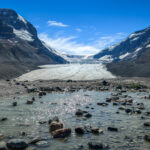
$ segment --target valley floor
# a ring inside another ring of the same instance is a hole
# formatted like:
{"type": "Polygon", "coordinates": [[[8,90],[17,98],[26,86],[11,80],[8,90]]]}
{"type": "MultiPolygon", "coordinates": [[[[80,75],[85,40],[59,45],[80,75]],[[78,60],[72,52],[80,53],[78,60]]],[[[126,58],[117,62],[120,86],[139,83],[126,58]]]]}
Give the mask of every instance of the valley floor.
{"type": "Polygon", "coordinates": [[[77,80],[46,80],[28,81],[18,81],[14,79],[15,80],[0,80],[0,97],[8,97],[17,96],[28,93],[33,92],[39,92],[41,89],[41,87],[47,89],[47,91],[51,92],[52,91],[67,91],[83,89],[92,90],[103,90],[104,87],[104,91],[106,87],[109,89],[107,90],[112,90],[118,86],[120,85],[123,87],[130,85],[134,83],[139,83],[142,85],[148,87],[146,88],[150,88],[150,78],[115,78],[113,79],[88,80],[81,81],[77,80]],[[104,86],[102,81],[106,81],[108,85],[108,86],[104,86]]]}

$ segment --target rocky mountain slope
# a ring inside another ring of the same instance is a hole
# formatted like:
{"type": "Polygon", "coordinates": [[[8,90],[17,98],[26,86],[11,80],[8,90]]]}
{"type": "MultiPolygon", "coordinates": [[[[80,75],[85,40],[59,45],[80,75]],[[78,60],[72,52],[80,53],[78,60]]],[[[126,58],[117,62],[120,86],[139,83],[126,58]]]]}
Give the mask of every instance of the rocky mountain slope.
{"type": "Polygon", "coordinates": [[[66,63],[67,61],[56,53],[56,51],[49,47],[43,42],[38,38],[36,28],[35,30],[34,26],[13,10],[9,9],[0,9],[0,78],[10,78],[15,77],[19,75],[32,69],[35,69],[38,65],[49,64],[66,63]]]}
{"type": "Polygon", "coordinates": [[[112,72],[114,74],[119,76],[134,77],[150,77],[150,27],[143,30],[138,31],[133,33],[123,41],[104,50],[97,54],[92,57],[95,59],[100,60],[106,63],[108,63],[107,66],[108,70],[112,72]]]}

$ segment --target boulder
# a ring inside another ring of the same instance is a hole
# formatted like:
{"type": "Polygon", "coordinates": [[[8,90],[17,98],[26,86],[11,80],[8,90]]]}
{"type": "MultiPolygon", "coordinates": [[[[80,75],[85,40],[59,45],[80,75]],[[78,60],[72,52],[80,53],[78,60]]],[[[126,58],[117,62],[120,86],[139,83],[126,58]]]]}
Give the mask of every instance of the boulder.
{"type": "Polygon", "coordinates": [[[52,132],[58,129],[59,129],[63,128],[63,124],[59,122],[53,121],[52,121],[49,127],[50,131],[52,132]]]}
{"type": "Polygon", "coordinates": [[[13,106],[17,106],[17,102],[13,102],[12,104],[13,106]]]}
{"type": "Polygon", "coordinates": [[[70,135],[71,133],[71,128],[61,128],[63,129],[59,129],[52,132],[53,138],[64,138],[70,135]]]}
{"type": "Polygon", "coordinates": [[[150,121],[146,121],[144,124],[144,126],[150,126],[150,121]]]}
{"type": "Polygon", "coordinates": [[[107,127],[108,131],[113,131],[117,132],[118,130],[118,128],[114,127],[108,127],[108,129],[107,127]]]}
{"type": "Polygon", "coordinates": [[[103,129],[102,131],[99,127],[92,127],[91,130],[92,133],[95,134],[103,133],[103,129]]]}
{"type": "Polygon", "coordinates": [[[144,141],[145,140],[149,142],[150,142],[150,135],[145,135],[144,137],[144,141]]]}
{"type": "Polygon", "coordinates": [[[25,103],[29,104],[33,104],[33,100],[27,100],[27,102],[25,103]]]}
{"type": "Polygon", "coordinates": [[[83,115],[83,111],[79,109],[78,109],[75,114],[77,116],[82,116],[83,115]]]}
{"type": "Polygon", "coordinates": [[[103,149],[103,144],[98,142],[89,142],[88,145],[90,149],[96,149],[100,150],[103,149]]]}
{"type": "Polygon", "coordinates": [[[28,145],[24,140],[20,139],[12,139],[8,141],[6,145],[7,145],[7,147],[11,150],[23,150],[28,147],[28,145]]]}
{"type": "Polygon", "coordinates": [[[78,134],[84,134],[85,131],[83,126],[80,126],[75,128],[75,132],[78,134]]]}

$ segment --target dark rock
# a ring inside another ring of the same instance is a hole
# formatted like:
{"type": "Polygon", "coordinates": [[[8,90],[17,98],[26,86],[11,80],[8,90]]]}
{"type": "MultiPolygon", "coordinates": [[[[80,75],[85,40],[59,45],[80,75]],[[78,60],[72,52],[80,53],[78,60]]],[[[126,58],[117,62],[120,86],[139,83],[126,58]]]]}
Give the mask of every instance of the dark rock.
{"type": "Polygon", "coordinates": [[[5,121],[9,119],[5,117],[3,118],[1,118],[0,121],[5,121]]]}
{"type": "Polygon", "coordinates": [[[150,126],[150,121],[148,121],[144,123],[144,126],[150,126]]]}
{"type": "Polygon", "coordinates": [[[17,106],[17,102],[13,102],[12,104],[13,106],[17,106]]]}
{"type": "Polygon", "coordinates": [[[76,127],[75,130],[76,133],[79,134],[84,134],[85,130],[83,126],[79,126],[81,127],[76,127]]]}
{"type": "Polygon", "coordinates": [[[52,121],[49,127],[50,131],[52,132],[59,129],[63,128],[63,124],[55,121],[52,121]]]}
{"type": "Polygon", "coordinates": [[[64,138],[70,135],[71,133],[71,128],[61,128],[63,129],[54,130],[56,131],[52,132],[53,138],[64,138]]]}
{"type": "Polygon", "coordinates": [[[82,116],[83,115],[83,111],[79,109],[78,109],[75,114],[77,116],[82,116]]]}
{"type": "Polygon", "coordinates": [[[89,142],[88,145],[90,149],[99,149],[99,150],[103,149],[103,144],[102,143],[94,142],[89,142]]]}
{"type": "Polygon", "coordinates": [[[125,112],[128,113],[132,113],[132,110],[128,108],[129,109],[125,109],[125,112]]]}
{"type": "Polygon", "coordinates": [[[92,116],[90,113],[88,113],[84,115],[84,117],[89,118],[93,117],[92,116]]]}
{"type": "Polygon", "coordinates": [[[29,104],[33,104],[33,100],[27,100],[27,102],[25,103],[29,104]]]}
{"type": "Polygon", "coordinates": [[[107,106],[109,104],[104,102],[103,102],[101,103],[97,103],[97,105],[103,106],[107,106]]]}
{"type": "Polygon", "coordinates": [[[41,137],[36,137],[32,139],[29,143],[30,144],[35,144],[40,141],[41,141],[41,137]]]}
{"type": "Polygon", "coordinates": [[[28,145],[24,140],[20,139],[11,139],[13,140],[9,140],[6,145],[7,145],[7,147],[11,150],[23,150],[28,147],[28,145]]]}
{"type": "Polygon", "coordinates": [[[103,129],[102,131],[99,127],[92,127],[91,129],[92,133],[96,134],[103,133],[103,129]]]}
{"type": "Polygon", "coordinates": [[[48,121],[48,122],[50,125],[52,121],[59,122],[59,118],[56,116],[54,117],[48,121]]]}
{"type": "Polygon", "coordinates": [[[145,135],[144,137],[144,141],[145,140],[149,142],[150,142],[150,135],[145,135]]]}
{"type": "Polygon", "coordinates": [[[113,131],[117,132],[118,130],[118,128],[114,127],[108,127],[108,131],[113,131]]]}

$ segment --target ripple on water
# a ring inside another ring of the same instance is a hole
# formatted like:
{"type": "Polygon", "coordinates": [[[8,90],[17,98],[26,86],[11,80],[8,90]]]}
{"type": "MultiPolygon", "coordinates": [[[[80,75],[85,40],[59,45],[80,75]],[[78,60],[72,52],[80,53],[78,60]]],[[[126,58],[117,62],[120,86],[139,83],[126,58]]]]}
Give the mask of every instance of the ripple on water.
{"type": "MultiPolygon", "coordinates": [[[[150,129],[146,128],[143,128],[143,120],[141,120],[141,115],[127,115],[124,111],[120,111],[120,113],[116,114],[118,106],[114,106],[110,103],[107,107],[98,106],[96,102],[104,102],[106,98],[111,96],[111,92],[103,92],[85,91],[81,91],[73,93],[51,93],[41,98],[36,95],[25,95],[14,101],[18,101],[18,106],[14,107],[11,105],[14,100],[10,99],[6,99],[0,102],[0,117],[7,117],[8,120],[0,123],[1,134],[2,133],[7,136],[20,137],[29,140],[36,136],[40,136],[48,142],[48,146],[42,148],[46,150],[53,149],[61,150],[64,149],[72,150],[70,149],[76,149],[77,145],[81,144],[84,145],[84,149],[87,149],[87,145],[90,140],[99,141],[110,146],[111,149],[120,150],[142,149],[149,150],[150,143],[143,142],[143,135],[150,131],[150,129]],[[73,132],[71,136],[66,140],[53,140],[49,132],[48,125],[44,124],[40,125],[38,121],[47,121],[54,116],[58,116],[63,124],[64,122],[65,127],[71,127],[73,132]],[[90,133],[86,134],[82,136],[76,136],[74,132],[74,128],[79,125],[88,126],[98,126],[104,130],[104,134],[98,135],[94,135],[90,133]],[[92,118],[85,120],[75,117],[75,111],[78,109],[86,110],[92,114],[92,118]],[[114,126],[118,128],[120,132],[113,132],[107,131],[107,126],[114,126]],[[27,100],[32,98],[32,96],[35,96],[35,101],[33,105],[27,105],[26,102],[27,100]],[[20,134],[20,132],[26,132],[28,136],[22,137],[20,134]],[[87,105],[90,108],[86,108],[87,105]],[[95,109],[90,109],[93,107],[95,109]]],[[[144,100],[139,98],[145,94],[143,93],[127,93],[135,100],[139,102],[144,102],[147,110],[150,108],[150,101],[142,101],[144,100]]],[[[41,149],[41,147],[37,147],[37,149],[41,149]]]]}

